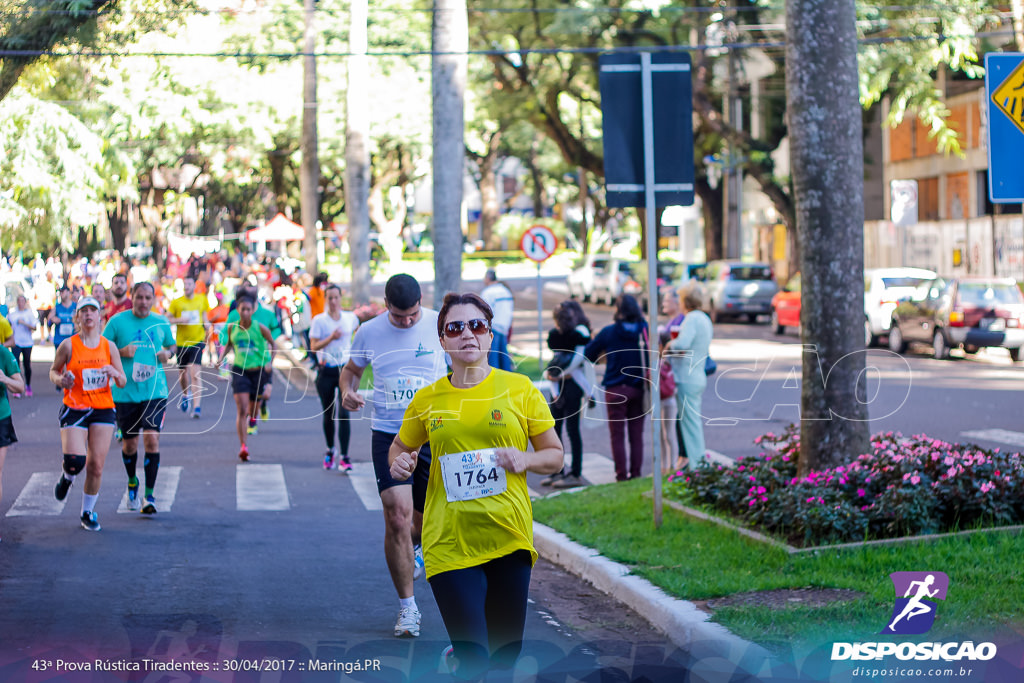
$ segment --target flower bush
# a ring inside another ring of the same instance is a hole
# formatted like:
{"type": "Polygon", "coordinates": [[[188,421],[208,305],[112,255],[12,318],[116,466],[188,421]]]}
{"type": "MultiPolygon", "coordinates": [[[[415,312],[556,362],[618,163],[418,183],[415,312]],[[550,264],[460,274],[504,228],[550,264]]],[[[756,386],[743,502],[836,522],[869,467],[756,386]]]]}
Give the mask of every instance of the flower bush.
{"type": "Polygon", "coordinates": [[[999,526],[1024,523],[1024,456],[1019,453],[1004,453],[971,445],[951,444],[919,434],[906,439],[892,431],[872,437],[872,451],[843,466],[798,476],[799,432],[793,424],[782,435],[767,433],[754,441],[764,449],[760,454],[739,459],[732,468],[706,463],[693,471],[680,471],[670,476],[665,495],[687,502],[701,503],[739,518],[750,525],[783,536],[795,545],[811,545],[955,531],[986,526],[999,526]]]}
{"type": "Polygon", "coordinates": [[[371,301],[370,303],[359,306],[353,309],[352,311],[359,320],[361,324],[366,322],[386,311],[385,307],[377,302],[371,301]]]}

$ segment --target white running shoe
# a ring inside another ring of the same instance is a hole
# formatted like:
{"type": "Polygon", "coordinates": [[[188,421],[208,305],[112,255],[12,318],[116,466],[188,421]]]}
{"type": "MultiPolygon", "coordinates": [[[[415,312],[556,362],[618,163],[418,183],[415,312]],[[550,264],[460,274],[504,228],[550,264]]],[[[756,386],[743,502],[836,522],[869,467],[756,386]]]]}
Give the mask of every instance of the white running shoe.
{"type": "Polygon", "coordinates": [[[418,637],[420,633],[421,614],[419,610],[407,607],[400,610],[393,634],[397,637],[418,637]]]}

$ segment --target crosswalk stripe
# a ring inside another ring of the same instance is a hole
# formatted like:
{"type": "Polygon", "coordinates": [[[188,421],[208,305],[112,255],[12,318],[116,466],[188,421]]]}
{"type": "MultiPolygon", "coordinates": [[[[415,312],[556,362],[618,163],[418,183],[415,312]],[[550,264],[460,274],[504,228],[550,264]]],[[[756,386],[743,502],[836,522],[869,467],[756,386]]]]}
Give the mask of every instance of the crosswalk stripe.
{"type": "MultiPolygon", "coordinates": [[[[172,507],[178,488],[182,466],[163,466],[160,467],[154,494],[156,501],[156,506],[159,512],[169,512],[172,507]]],[[[127,509],[127,483],[117,510],[118,514],[129,513],[135,514],[138,512],[127,509]]],[[[140,476],[140,499],[144,494],[144,481],[140,476]]]]}
{"type": "Polygon", "coordinates": [[[964,431],[960,434],[962,436],[974,439],[979,439],[1008,444],[1019,447],[1024,447],[1024,433],[1002,429],[987,429],[981,430],[964,431]]]}
{"type": "Polygon", "coordinates": [[[289,510],[290,504],[283,468],[280,464],[238,464],[236,468],[236,506],[239,511],[289,510]]]}
{"type": "Polygon", "coordinates": [[[61,475],[61,472],[36,472],[31,475],[29,480],[17,498],[6,516],[10,517],[23,516],[55,516],[61,514],[67,501],[56,501],[53,491],[55,484],[61,475]]]}
{"type": "Polygon", "coordinates": [[[383,506],[377,489],[376,480],[373,464],[369,462],[355,462],[348,476],[356,493],[366,510],[382,510],[383,506]]]}

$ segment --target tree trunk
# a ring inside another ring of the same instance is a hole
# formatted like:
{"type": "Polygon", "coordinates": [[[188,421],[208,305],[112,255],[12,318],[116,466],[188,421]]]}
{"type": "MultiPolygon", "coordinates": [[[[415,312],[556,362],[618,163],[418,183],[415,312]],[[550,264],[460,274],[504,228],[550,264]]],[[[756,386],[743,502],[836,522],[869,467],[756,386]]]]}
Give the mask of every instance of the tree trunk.
{"type": "Polygon", "coordinates": [[[802,283],[801,321],[804,349],[802,378],[800,474],[849,462],[869,449],[868,412],[862,378],[865,365],[863,338],[863,173],[862,118],[858,97],[857,45],[855,1],[786,0],[786,86],[797,230],[800,242],[802,283]]]}
{"type": "Polygon", "coordinates": [[[300,195],[301,217],[304,232],[303,245],[304,256],[307,272],[313,274],[318,273],[317,236],[317,226],[320,211],[319,192],[319,166],[317,146],[318,141],[317,126],[317,78],[315,53],[316,47],[316,37],[314,21],[316,0],[304,0],[304,14],[305,18],[304,35],[302,128],[302,158],[300,170],[300,195]]]}
{"type": "Polygon", "coordinates": [[[434,303],[438,307],[445,293],[459,290],[461,285],[463,177],[464,171],[464,96],[467,74],[468,26],[465,0],[435,0],[432,28],[433,180],[434,303]]]}
{"type": "Polygon", "coordinates": [[[370,223],[368,202],[370,186],[369,113],[365,104],[365,94],[369,88],[367,49],[367,0],[353,0],[350,4],[350,56],[347,61],[348,73],[348,85],[346,95],[346,158],[345,203],[348,222],[348,237],[353,301],[357,305],[370,303],[370,252],[369,237],[370,223]]]}
{"type": "Polygon", "coordinates": [[[721,183],[716,189],[711,187],[703,175],[697,178],[695,184],[695,190],[701,199],[704,230],[705,254],[706,261],[711,261],[723,258],[723,192],[721,183]]]}

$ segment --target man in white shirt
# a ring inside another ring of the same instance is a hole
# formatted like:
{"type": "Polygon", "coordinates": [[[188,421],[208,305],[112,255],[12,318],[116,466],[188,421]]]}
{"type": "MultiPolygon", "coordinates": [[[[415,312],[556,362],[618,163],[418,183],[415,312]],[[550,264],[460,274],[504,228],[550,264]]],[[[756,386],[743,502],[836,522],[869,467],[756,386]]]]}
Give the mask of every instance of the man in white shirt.
{"type": "Polygon", "coordinates": [[[419,451],[420,464],[411,478],[401,481],[391,478],[387,453],[400,428],[405,410],[417,390],[432,383],[446,374],[448,365],[437,334],[437,311],[421,308],[421,290],[418,282],[407,274],[398,274],[389,279],[385,288],[385,304],[388,311],[361,325],[354,336],[349,358],[341,374],[342,407],[349,411],[360,410],[366,403],[357,391],[365,367],[371,364],[374,379],[372,435],[371,449],[377,484],[384,510],[385,524],[385,558],[400,601],[400,610],[394,633],[396,637],[419,636],[421,615],[415,603],[413,581],[423,572],[422,553],[418,546],[430,464],[429,445],[419,451]]]}
{"type": "Polygon", "coordinates": [[[514,298],[509,288],[497,280],[495,271],[489,268],[484,275],[484,288],[480,295],[491,308],[494,316],[491,322],[493,338],[487,362],[494,368],[512,371],[512,360],[508,350],[508,343],[513,320],[514,308],[514,298]]]}

